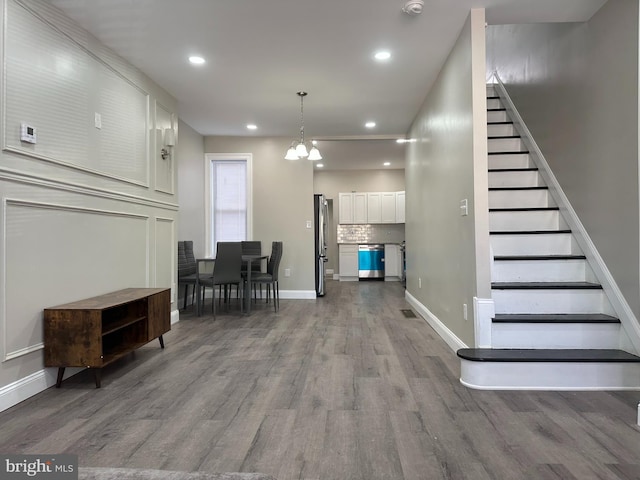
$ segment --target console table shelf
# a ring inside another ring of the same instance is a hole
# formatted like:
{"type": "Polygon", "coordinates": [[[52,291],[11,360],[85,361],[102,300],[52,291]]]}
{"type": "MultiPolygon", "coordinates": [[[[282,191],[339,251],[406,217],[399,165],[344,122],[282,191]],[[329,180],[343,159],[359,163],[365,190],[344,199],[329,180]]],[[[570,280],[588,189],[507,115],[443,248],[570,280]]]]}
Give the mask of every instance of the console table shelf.
{"type": "Polygon", "coordinates": [[[161,348],[164,348],[163,334],[170,330],[170,288],[130,288],[50,308],[44,309],[44,354],[46,367],[58,367],[58,374],[56,386],[60,387],[66,367],[85,367],[94,369],[96,387],[100,388],[100,369],[158,337],[161,348]]]}

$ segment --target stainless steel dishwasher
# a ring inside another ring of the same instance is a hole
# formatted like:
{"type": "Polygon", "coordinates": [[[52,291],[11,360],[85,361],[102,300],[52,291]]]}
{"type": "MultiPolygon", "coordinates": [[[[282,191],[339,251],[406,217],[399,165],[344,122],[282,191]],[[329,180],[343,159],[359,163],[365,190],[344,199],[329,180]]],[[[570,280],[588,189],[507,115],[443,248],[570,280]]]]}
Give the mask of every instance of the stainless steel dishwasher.
{"type": "Polygon", "coordinates": [[[384,278],[384,245],[380,244],[369,244],[365,245],[359,245],[358,250],[358,266],[359,278],[384,278]]]}

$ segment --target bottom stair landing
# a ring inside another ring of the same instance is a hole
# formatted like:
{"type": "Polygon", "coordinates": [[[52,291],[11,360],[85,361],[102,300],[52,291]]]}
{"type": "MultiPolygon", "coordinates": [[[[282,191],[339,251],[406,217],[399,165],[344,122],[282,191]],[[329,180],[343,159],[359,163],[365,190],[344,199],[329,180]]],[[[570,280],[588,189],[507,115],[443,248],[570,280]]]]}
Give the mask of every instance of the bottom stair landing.
{"type": "Polygon", "coordinates": [[[461,381],[465,386],[477,389],[510,390],[640,390],[640,357],[621,350],[613,349],[512,349],[466,348],[457,351],[457,355],[461,358],[461,381]]]}

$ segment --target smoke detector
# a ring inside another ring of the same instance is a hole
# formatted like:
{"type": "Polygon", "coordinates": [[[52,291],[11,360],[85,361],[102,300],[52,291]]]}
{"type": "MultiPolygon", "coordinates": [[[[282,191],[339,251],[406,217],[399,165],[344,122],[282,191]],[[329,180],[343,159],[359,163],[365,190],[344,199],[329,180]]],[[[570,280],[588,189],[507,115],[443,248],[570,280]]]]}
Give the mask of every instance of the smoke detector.
{"type": "Polygon", "coordinates": [[[403,12],[413,16],[418,15],[422,12],[424,5],[424,0],[408,0],[405,4],[402,9],[403,12]]]}

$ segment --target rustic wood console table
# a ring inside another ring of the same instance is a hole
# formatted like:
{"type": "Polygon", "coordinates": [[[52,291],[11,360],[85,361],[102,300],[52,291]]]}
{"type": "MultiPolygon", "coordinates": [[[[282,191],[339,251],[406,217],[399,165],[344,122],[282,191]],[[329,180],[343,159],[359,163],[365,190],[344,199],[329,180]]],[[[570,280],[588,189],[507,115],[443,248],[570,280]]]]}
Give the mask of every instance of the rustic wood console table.
{"type": "Polygon", "coordinates": [[[164,348],[163,334],[170,330],[170,288],[130,288],[99,296],[45,309],[44,314],[44,357],[45,367],[58,367],[56,387],[60,388],[66,367],[85,367],[94,369],[96,388],[100,388],[101,378],[100,369],[158,337],[161,348],[164,348]]]}

